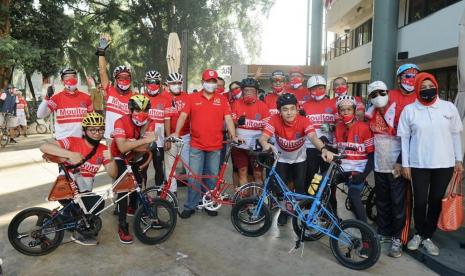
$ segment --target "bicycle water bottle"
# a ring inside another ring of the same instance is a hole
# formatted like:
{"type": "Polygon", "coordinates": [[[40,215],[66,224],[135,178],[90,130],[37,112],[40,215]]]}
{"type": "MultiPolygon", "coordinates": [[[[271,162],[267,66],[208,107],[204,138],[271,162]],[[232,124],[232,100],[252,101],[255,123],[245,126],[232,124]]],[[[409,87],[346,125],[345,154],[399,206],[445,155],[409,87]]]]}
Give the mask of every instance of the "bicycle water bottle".
{"type": "Polygon", "coordinates": [[[317,193],[320,183],[322,179],[322,175],[315,173],[315,174],[308,189],[308,194],[313,195],[315,195],[317,193]]]}

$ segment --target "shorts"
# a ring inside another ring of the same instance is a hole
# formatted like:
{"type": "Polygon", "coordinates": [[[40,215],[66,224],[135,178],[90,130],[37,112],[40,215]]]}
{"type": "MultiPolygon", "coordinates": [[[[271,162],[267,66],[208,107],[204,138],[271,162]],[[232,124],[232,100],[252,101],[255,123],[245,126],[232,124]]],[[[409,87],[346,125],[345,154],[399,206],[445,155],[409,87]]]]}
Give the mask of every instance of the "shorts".
{"type": "MultiPolygon", "coordinates": [[[[7,116],[7,128],[14,128],[18,126],[18,121],[16,116],[8,115],[7,116]]],[[[0,127],[3,127],[4,123],[5,113],[0,113],[0,127]]]]}
{"type": "Polygon", "coordinates": [[[255,171],[262,171],[263,167],[257,164],[256,165],[255,159],[257,158],[250,156],[249,155],[248,150],[234,147],[232,150],[231,155],[233,162],[234,166],[237,168],[245,168],[249,167],[249,165],[254,168],[252,169],[255,171]]]}
{"type": "Polygon", "coordinates": [[[17,113],[17,121],[18,125],[23,126],[27,126],[27,122],[25,113],[24,112],[22,113],[17,113]]]}

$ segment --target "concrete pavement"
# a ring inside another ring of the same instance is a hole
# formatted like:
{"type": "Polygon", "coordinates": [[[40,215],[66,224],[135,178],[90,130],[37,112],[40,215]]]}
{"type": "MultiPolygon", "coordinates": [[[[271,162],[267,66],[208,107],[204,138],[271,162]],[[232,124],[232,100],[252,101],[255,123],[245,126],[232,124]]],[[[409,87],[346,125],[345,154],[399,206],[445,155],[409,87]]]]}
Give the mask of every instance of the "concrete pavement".
{"type": "MultiPolygon", "coordinates": [[[[23,255],[13,249],[7,238],[7,226],[12,217],[22,209],[34,206],[53,208],[57,204],[44,201],[58,172],[56,165],[43,162],[38,147],[48,135],[34,135],[26,139],[20,138],[19,143],[0,150],[0,256],[3,260],[4,275],[55,275],[62,274],[73,275],[84,274],[107,275],[314,275],[369,275],[434,275],[436,274],[406,254],[399,259],[394,259],[386,256],[387,245],[383,246],[382,256],[376,265],[368,270],[360,272],[347,269],[340,265],[331,253],[327,239],[311,243],[305,243],[302,258],[300,250],[292,255],[287,253],[294,244],[294,235],[291,224],[284,227],[273,226],[267,234],[258,238],[247,238],[236,232],[229,219],[230,207],[222,207],[218,217],[209,217],[203,212],[198,212],[187,220],[179,219],[174,233],[167,242],[156,246],[147,246],[136,240],[133,245],[123,245],[118,240],[116,232],[117,219],[109,211],[103,214],[103,228],[100,234],[100,243],[97,247],[77,245],[71,242],[64,244],[49,255],[38,257],[31,257],[23,255]]],[[[98,188],[109,184],[110,180],[104,173],[99,173],[96,182],[98,188]]],[[[180,204],[184,202],[185,190],[180,189],[180,204]]],[[[151,183],[153,183],[153,169],[150,169],[151,183]]],[[[64,242],[69,241],[69,234],[65,234],[64,242]]]]}

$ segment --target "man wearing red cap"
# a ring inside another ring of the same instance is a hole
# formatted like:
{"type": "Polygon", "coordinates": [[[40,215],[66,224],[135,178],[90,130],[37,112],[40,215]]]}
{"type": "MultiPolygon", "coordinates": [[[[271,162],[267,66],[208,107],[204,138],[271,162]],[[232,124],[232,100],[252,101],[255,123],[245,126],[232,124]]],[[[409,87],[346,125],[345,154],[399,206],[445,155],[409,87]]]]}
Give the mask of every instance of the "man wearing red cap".
{"type": "MultiPolygon", "coordinates": [[[[223,135],[222,131],[225,123],[231,138],[238,143],[239,140],[235,132],[235,126],[231,116],[231,112],[227,98],[215,92],[217,87],[218,75],[216,71],[211,69],[206,69],[202,75],[202,89],[197,93],[191,94],[186,102],[185,106],[182,110],[177,122],[175,132],[171,135],[178,137],[188,115],[190,119],[191,135],[191,146],[189,158],[189,165],[195,174],[217,175],[220,161],[220,152],[222,147],[223,135]]],[[[188,218],[195,213],[195,209],[200,199],[200,193],[198,192],[201,188],[200,183],[194,182],[196,190],[189,188],[188,193],[188,198],[183,211],[180,216],[182,218],[188,218]]],[[[214,185],[213,179],[204,180],[212,189],[214,185]]],[[[214,211],[205,210],[209,216],[216,216],[218,212],[214,211]]]]}
{"type": "Polygon", "coordinates": [[[289,81],[286,88],[286,91],[290,93],[295,95],[298,101],[298,104],[300,108],[305,102],[312,100],[311,99],[311,97],[307,89],[303,86],[304,76],[305,76],[303,71],[298,67],[295,67],[290,70],[289,75],[289,81]]]}

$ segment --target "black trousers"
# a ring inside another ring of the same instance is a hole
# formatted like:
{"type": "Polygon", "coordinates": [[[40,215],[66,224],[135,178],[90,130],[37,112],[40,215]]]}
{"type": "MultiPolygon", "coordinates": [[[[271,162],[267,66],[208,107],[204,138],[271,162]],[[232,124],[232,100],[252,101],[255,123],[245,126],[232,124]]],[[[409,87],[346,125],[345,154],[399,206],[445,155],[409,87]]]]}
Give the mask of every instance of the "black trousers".
{"type": "Polygon", "coordinates": [[[326,162],[322,159],[320,151],[314,148],[307,148],[306,151],[307,156],[306,163],[307,168],[306,169],[306,175],[305,179],[306,189],[307,190],[312,180],[315,173],[321,173],[321,174],[327,171],[329,167],[329,163],[326,162]]]}
{"type": "Polygon", "coordinates": [[[152,151],[153,157],[153,165],[155,172],[155,186],[161,186],[163,185],[164,177],[164,170],[163,166],[164,154],[164,148],[162,147],[158,147],[158,148],[152,151]]]}
{"type": "Polygon", "coordinates": [[[449,182],[450,182],[454,169],[452,166],[451,168],[429,169],[411,168],[412,179],[414,211],[414,220],[416,233],[425,239],[431,238],[437,228],[437,224],[441,209],[441,201],[446,191],[449,182]]]}
{"type": "MultiPolygon", "coordinates": [[[[120,225],[125,224],[126,222],[128,203],[128,198],[121,200],[117,203],[118,211],[118,220],[120,225]]],[[[116,159],[115,161],[117,166],[118,172],[117,179],[126,171],[126,166],[124,160],[116,159]]],[[[132,166],[133,174],[140,186],[144,180],[142,175],[147,171],[140,173],[138,166],[132,166]]],[[[137,194],[135,192],[129,195],[129,206],[135,209],[137,208],[137,194]]],[[[118,193],[117,200],[123,197],[128,193],[118,193]]]]}
{"type": "Polygon", "coordinates": [[[296,193],[303,194],[307,194],[306,187],[305,179],[306,175],[306,161],[290,164],[286,163],[278,162],[276,168],[277,172],[284,182],[293,181],[296,193]]]}
{"type": "Polygon", "coordinates": [[[395,178],[391,173],[386,173],[374,172],[377,215],[377,219],[378,233],[385,236],[390,236],[400,238],[405,222],[405,217],[406,213],[405,206],[405,199],[406,185],[408,185],[402,177],[395,178]]]}

